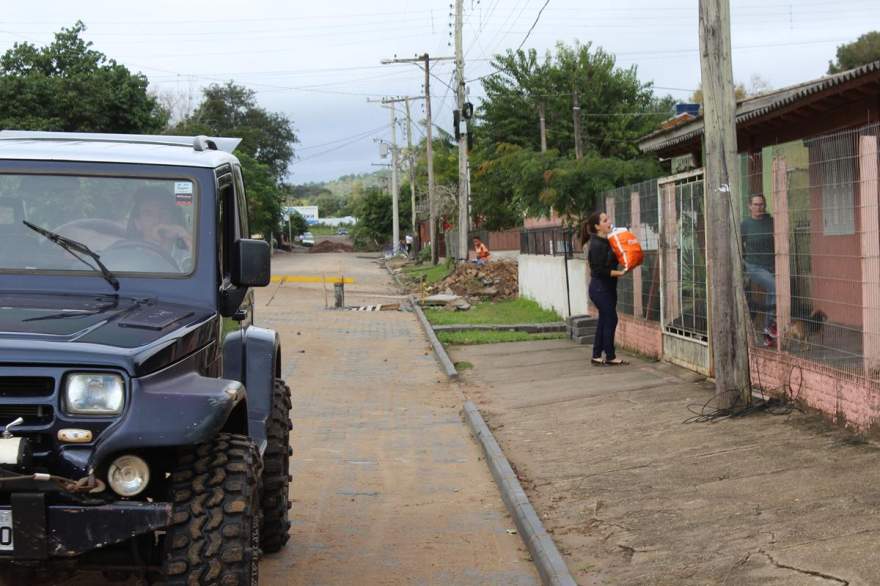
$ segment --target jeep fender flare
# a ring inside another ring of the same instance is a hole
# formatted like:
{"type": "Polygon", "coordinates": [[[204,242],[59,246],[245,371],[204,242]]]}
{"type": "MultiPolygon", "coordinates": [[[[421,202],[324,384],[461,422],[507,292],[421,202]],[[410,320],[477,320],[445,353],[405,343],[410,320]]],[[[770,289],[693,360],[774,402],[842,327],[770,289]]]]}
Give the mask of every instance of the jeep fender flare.
{"type": "Polygon", "coordinates": [[[267,439],[266,425],[272,406],[272,397],[275,379],[280,376],[280,337],[276,331],[249,325],[246,329],[231,333],[225,338],[223,346],[223,378],[240,381],[245,386],[247,401],[248,435],[256,442],[261,454],[265,449],[267,439]]]}

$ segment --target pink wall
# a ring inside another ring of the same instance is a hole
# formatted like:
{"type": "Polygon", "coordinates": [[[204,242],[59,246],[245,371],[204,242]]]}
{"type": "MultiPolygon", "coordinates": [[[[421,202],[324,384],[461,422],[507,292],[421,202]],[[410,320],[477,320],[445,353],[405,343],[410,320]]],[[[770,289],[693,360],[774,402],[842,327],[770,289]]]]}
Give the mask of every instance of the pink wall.
{"type": "Polygon", "coordinates": [[[520,229],[513,229],[511,230],[496,232],[490,232],[488,246],[490,251],[511,250],[520,250],[520,229]]]}
{"type": "Polygon", "coordinates": [[[659,359],[662,353],[662,335],[659,323],[645,320],[622,314],[619,314],[619,321],[615,338],[615,344],[620,347],[647,356],[659,359]]]}
{"type": "Polygon", "coordinates": [[[862,376],[849,375],[813,362],[770,350],[750,348],[751,375],[753,383],[769,394],[779,394],[783,392],[789,397],[829,416],[836,423],[844,424],[858,431],[865,432],[875,426],[880,418],[880,383],[867,380],[862,376]]]}
{"type": "Polygon", "coordinates": [[[811,165],[811,182],[815,187],[811,189],[811,224],[812,228],[810,253],[812,271],[810,285],[814,308],[823,310],[827,314],[829,322],[861,328],[862,323],[861,225],[859,213],[859,195],[857,184],[853,194],[854,235],[833,235],[827,236],[823,234],[823,206],[822,189],[823,179],[817,165],[811,165]]]}
{"type": "Polygon", "coordinates": [[[553,227],[562,225],[561,217],[556,214],[555,210],[551,210],[551,217],[528,217],[524,219],[524,228],[529,229],[536,228],[553,227]]]}

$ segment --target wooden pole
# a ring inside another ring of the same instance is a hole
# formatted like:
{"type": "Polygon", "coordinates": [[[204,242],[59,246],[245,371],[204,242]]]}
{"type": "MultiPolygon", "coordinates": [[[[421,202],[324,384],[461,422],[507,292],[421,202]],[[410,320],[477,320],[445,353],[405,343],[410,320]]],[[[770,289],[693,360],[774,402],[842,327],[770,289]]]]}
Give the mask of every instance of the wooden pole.
{"type": "Polygon", "coordinates": [[[575,151],[576,159],[579,160],[583,157],[583,152],[581,130],[581,110],[579,102],[579,96],[576,88],[575,88],[572,95],[573,105],[572,104],[574,129],[575,151]]]}
{"type": "Polygon", "coordinates": [[[711,297],[710,304],[711,325],[710,342],[714,363],[716,407],[720,409],[742,408],[750,404],[751,392],[749,369],[745,301],[740,254],[738,211],[739,182],[735,117],[736,106],[732,73],[729,14],[729,0],[699,0],[700,54],[704,105],[705,192],[708,224],[708,261],[711,297]]]}
{"type": "Polygon", "coordinates": [[[541,151],[542,153],[546,152],[547,148],[546,132],[545,119],[545,112],[544,103],[541,101],[538,105],[539,121],[540,141],[541,151]]]}
{"type": "Polygon", "coordinates": [[[407,126],[407,157],[409,165],[411,200],[411,226],[410,230],[413,240],[413,245],[410,250],[410,258],[414,257],[416,248],[415,244],[418,237],[416,203],[416,191],[415,184],[416,178],[415,161],[415,157],[412,144],[412,136],[410,103],[410,99],[408,96],[405,101],[406,106],[407,126]]]}
{"type": "MultiPolygon", "coordinates": [[[[469,210],[468,183],[468,168],[467,133],[470,129],[466,125],[464,113],[465,97],[464,60],[462,36],[463,24],[463,0],[455,0],[455,40],[456,90],[457,106],[460,113],[459,124],[465,123],[466,132],[459,133],[458,154],[458,233],[457,260],[462,263],[468,259],[469,210]]],[[[447,246],[447,255],[451,252],[447,246]]]]}
{"type": "Polygon", "coordinates": [[[430,57],[426,52],[423,56],[424,62],[425,84],[426,130],[426,159],[428,179],[429,221],[429,230],[432,265],[437,265],[439,260],[439,248],[437,240],[437,214],[435,196],[432,133],[432,117],[430,87],[430,57]]]}

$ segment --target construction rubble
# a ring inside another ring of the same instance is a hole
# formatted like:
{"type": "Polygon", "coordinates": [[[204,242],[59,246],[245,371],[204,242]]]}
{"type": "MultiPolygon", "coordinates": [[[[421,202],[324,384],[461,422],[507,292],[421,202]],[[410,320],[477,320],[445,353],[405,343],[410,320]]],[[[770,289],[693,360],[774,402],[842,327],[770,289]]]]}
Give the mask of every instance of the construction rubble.
{"type": "Polygon", "coordinates": [[[309,248],[308,253],[325,253],[348,252],[353,252],[354,250],[351,245],[343,242],[337,242],[326,240],[324,240],[309,248]]]}
{"type": "Polygon", "coordinates": [[[481,265],[469,263],[458,265],[454,271],[444,279],[432,285],[426,285],[423,289],[423,304],[440,305],[452,311],[469,309],[472,303],[483,300],[504,300],[518,297],[518,271],[517,262],[510,260],[500,260],[481,265]]]}

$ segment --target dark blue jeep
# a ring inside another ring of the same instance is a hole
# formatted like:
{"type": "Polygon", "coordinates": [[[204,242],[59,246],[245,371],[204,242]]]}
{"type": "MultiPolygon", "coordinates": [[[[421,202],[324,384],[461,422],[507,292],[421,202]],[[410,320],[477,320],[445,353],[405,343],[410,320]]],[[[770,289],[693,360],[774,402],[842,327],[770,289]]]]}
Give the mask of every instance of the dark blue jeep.
{"type": "Polygon", "coordinates": [[[250,239],[246,196],[238,159],[230,154],[238,139],[22,132],[0,132],[0,431],[0,575],[49,569],[98,568],[112,578],[134,574],[158,578],[168,584],[257,584],[259,553],[279,551],[288,539],[289,446],[291,395],[281,376],[281,350],[276,332],[254,326],[254,288],[270,282],[270,251],[266,241],[250,239]]]}

